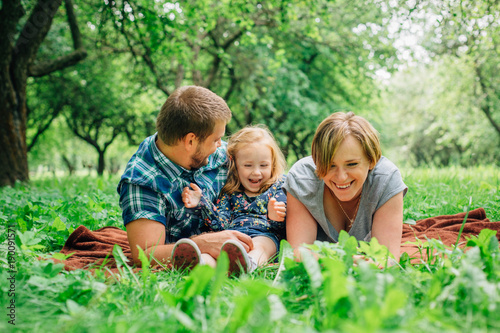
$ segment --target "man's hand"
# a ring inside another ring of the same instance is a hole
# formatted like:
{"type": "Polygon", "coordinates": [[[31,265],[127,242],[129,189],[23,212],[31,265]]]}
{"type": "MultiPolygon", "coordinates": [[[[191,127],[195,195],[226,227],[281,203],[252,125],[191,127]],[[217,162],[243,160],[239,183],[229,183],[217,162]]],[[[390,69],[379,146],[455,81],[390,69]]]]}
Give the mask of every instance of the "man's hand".
{"type": "Polygon", "coordinates": [[[268,207],[268,215],[269,219],[280,222],[285,220],[286,213],[286,206],[285,202],[277,201],[276,198],[272,198],[269,200],[268,207]]]}
{"type": "Polygon", "coordinates": [[[202,191],[196,184],[192,183],[190,183],[191,190],[188,186],[183,189],[182,196],[182,200],[186,208],[193,208],[197,207],[200,201],[202,193],[202,191]]]}
{"type": "Polygon", "coordinates": [[[243,246],[247,252],[253,250],[253,243],[251,237],[247,235],[237,231],[231,230],[226,230],[219,232],[212,232],[199,235],[191,238],[198,246],[201,252],[210,254],[213,258],[217,258],[219,256],[221,248],[224,242],[228,240],[236,240],[240,242],[243,246]]]}

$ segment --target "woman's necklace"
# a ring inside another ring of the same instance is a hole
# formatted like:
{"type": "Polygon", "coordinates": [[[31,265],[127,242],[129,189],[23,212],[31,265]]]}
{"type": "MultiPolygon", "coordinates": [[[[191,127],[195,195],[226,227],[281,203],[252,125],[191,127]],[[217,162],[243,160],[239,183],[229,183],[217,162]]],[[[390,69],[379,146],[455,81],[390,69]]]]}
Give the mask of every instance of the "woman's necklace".
{"type": "Polygon", "coordinates": [[[332,196],[335,198],[339,205],[342,211],[345,216],[349,221],[348,229],[350,229],[352,226],[355,220],[358,210],[360,202],[361,194],[359,195],[357,204],[355,209],[355,213],[352,219],[348,216],[341,204],[340,202],[331,189],[330,189],[332,196]]]}

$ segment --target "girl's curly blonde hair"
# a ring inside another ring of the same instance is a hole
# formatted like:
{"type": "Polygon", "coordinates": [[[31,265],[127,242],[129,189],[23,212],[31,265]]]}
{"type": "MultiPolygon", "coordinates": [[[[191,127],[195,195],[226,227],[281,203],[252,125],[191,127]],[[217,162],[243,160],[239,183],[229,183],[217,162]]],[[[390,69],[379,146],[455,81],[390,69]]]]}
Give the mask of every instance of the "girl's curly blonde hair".
{"type": "Polygon", "coordinates": [[[269,129],[263,125],[258,125],[254,126],[247,126],[231,136],[228,142],[227,148],[227,152],[229,159],[228,177],[225,186],[221,189],[222,193],[230,195],[238,191],[244,192],[244,189],[240,181],[238,171],[236,165],[236,154],[239,149],[248,144],[252,144],[259,143],[265,145],[270,148],[272,156],[271,175],[270,179],[263,184],[258,194],[265,192],[272,184],[274,184],[283,173],[286,167],[286,162],[284,156],[269,129]]]}

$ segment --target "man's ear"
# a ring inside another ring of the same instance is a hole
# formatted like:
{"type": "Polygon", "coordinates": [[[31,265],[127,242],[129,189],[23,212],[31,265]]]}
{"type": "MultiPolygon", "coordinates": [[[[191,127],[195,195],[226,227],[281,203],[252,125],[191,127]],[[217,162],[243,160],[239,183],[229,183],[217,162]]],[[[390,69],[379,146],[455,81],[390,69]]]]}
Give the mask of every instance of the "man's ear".
{"type": "Polygon", "coordinates": [[[197,137],[194,133],[190,132],[181,139],[181,141],[184,146],[185,150],[189,152],[197,150],[196,149],[199,141],[197,137]]]}

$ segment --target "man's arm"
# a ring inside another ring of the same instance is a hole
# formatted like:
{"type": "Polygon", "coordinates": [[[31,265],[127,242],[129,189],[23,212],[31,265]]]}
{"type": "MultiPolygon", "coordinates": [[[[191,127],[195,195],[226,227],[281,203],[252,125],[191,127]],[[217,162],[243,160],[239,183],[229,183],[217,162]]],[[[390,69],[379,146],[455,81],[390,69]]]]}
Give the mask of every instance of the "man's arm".
{"type": "MultiPolygon", "coordinates": [[[[156,221],[145,219],[140,219],[131,222],[126,225],[127,233],[133,259],[135,264],[140,264],[139,253],[137,246],[141,247],[150,258],[154,258],[157,262],[166,263],[170,262],[172,250],[175,244],[165,244],[165,229],[164,225],[156,221]]],[[[232,230],[226,230],[226,231],[207,233],[195,236],[191,238],[198,246],[201,252],[210,254],[214,258],[218,257],[223,243],[230,239],[239,241],[243,245],[247,252],[253,250],[253,245],[251,237],[240,232],[232,230]]]]}
{"type": "Polygon", "coordinates": [[[141,247],[149,258],[154,257],[159,262],[164,263],[168,263],[170,260],[173,244],[165,244],[165,226],[161,223],[156,221],[145,219],[140,219],[131,222],[126,225],[128,239],[131,249],[133,260],[135,264],[140,264],[139,253],[137,246],[141,247]]]}
{"type": "Polygon", "coordinates": [[[240,242],[243,246],[247,252],[253,250],[253,243],[251,237],[241,232],[233,230],[226,230],[218,232],[211,232],[202,234],[197,236],[193,236],[191,239],[197,244],[200,249],[201,253],[206,253],[210,254],[213,258],[217,258],[220,254],[220,250],[224,242],[228,240],[235,240],[240,242]]]}

